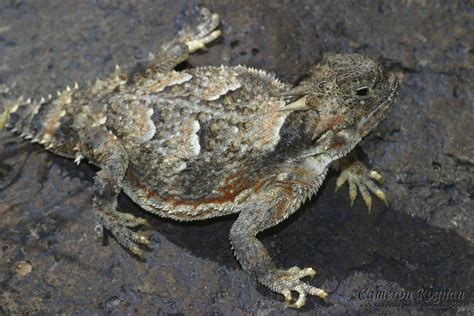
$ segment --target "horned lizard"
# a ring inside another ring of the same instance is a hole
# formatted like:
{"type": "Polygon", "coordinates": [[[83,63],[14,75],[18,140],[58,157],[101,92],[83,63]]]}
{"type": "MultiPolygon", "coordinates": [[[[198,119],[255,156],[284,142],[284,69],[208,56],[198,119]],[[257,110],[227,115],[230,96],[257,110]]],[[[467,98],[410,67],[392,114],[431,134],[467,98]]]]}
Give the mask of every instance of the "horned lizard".
{"type": "MultiPolygon", "coordinates": [[[[84,158],[100,168],[93,185],[93,206],[99,226],[111,232],[119,244],[139,256],[143,256],[141,247],[149,245],[149,240],[131,229],[147,222],[130,214],[117,211],[117,196],[122,190],[145,210],[163,217],[184,221],[202,220],[233,213],[240,213],[230,231],[230,240],[236,256],[244,270],[270,289],[283,295],[290,306],[299,308],[305,304],[307,293],[325,299],[328,293],[299,280],[316,274],[314,269],[293,267],[287,270],[277,268],[256,236],[260,232],[279,223],[295,212],[302,203],[317,192],[326,175],[329,166],[347,154],[371,131],[390,109],[398,93],[398,82],[394,74],[383,70],[378,63],[363,55],[353,54],[330,56],[312,70],[308,78],[293,88],[263,71],[242,66],[200,67],[176,71],[175,67],[187,59],[190,54],[204,48],[221,35],[219,16],[202,7],[198,20],[182,29],[173,40],[163,45],[159,53],[151,57],[145,68],[123,71],[118,67],[113,75],[81,89],[77,84],[55,96],[37,101],[13,99],[3,105],[0,117],[0,128],[5,126],[56,154],[73,159],[78,163],[84,158]],[[292,300],[292,292],[298,292],[298,299],[292,300]]],[[[355,199],[358,188],[370,209],[371,203],[370,191],[386,202],[384,193],[370,178],[380,181],[380,175],[356,161],[342,164],[342,172],[337,181],[337,187],[349,181],[351,202],[355,199]]]]}

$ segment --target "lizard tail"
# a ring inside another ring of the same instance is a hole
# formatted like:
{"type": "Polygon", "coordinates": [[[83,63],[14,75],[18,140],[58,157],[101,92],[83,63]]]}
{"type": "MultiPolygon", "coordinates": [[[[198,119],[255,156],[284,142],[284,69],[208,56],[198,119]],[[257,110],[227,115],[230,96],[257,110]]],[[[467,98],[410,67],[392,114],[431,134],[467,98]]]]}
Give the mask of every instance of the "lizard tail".
{"type": "Polygon", "coordinates": [[[30,128],[30,121],[36,114],[42,102],[36,102],[29,99],[25,100],[23,97],[17,98],[13,98],[10,94],[10,88],[5,85],[0,85],[0,94],[2,97],[0,103],[0,129],[6,128],[14,132],[21,133],[21,136],[30,139],[34,136],[30,128]]]}
{"type": "Polygon", "coordinates": [[[32,142],[41,144],[47,149],[64,156],[68,156],[73,151],[70,147],[75,145],[74,134],[70,132],[70,117],[66,116],[67,110],[69,106],[73,101],[74,93],[77,93],[78,85],[76,84],[73,89],[68,87],[62,92],[58,91],[57,96],[53,97],[49,94],[47,98],[40,98],[40,100],[33,100],[29,99],[8,97],[8,89],[4,88],[0,84],[0,94],[5,96],[4,101],[0,101],[0,129],[5,128],[17,133],[22,137],[32,142]],[[66,128],[68,132],[64,134],[62,127],[66,128]],[[66,120],[66,123],[61,123],[62,118],[66,120]]]}
{"type": "Polygon", "coordinates": [[[0,101],[0,129],[2,129],[6,126],[12,112],[16,111],[17,107],[17,106],[13,105],[13,103],[9,102],[8,98],[10,90],[8,86],[2,84],[1,86],[0,84],[0,94],[2,97],[2,101],[0,101]]]}

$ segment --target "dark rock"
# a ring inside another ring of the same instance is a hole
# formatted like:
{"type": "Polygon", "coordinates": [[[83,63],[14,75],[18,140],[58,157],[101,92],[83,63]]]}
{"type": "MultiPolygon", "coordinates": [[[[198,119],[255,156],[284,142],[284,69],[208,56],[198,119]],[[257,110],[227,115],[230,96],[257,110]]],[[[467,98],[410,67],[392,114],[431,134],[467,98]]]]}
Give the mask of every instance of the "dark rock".
{"type": "MultiPolygon", "coordinates": [[[[472,6],[469,1],[411,1],[378,3],[373,1],[302,1],[204,1],[204,5],[219,13],[223,20],[224,37],[205,52],[192,57],[189,65],[243,64],[265,69],[290,82],[296,82],[326,53],[361,52],[380,59],[403,79],[399,101],[385,120],[362,144],[361,149],[368,163],[383,173],[391,207],[377,203],[369,215],[360,199],[351,210],[346,189],[334,194],[335,174],[330,174],[320,193],[284,224],[261,235],[278,266],[314,266],[319,274],[311,283],[328,290],[332,295],[328,303],[310,297],[301,313],[335,314],[443,312],[452,311],[467,315],[473,312],[474,205],[473,201],[474,131],[474,70],[472,6]],[[377,290],[419,293],[422,290],[464,292],[463,298],[435,303],[427,299],[369,299],[367,293],[377,290]],[[376,308],[369,304],[389,304],[400,307],[402,303],[419,308],[376,308]]],[[[232,254],[227,238],[234,216],[206,222],[185,224],[161,219],[145,213],[125,196],[121,196],[118,207],[145,217],[152,223],[147,233],[153,234],[154,250],[147,253],[146,262],[138,261],[111,239],[104,245],[95,239],[90,188],[95,169],[85,163],[79,165],[46,152],[41,148],[2,131],[0,137],[0,314],[40,313],[91,314],[297,314],[292,310],[285,310],[282,297],[258,285],[243,272],[232,254]],[[33,270],[21,276],[16,270],[20,262],[28,262],[33,270]]],[[[14,86],[14,92],[30,97],[39,98],[76,81],[83,82],[105,76],[117,64],[130,64],[146,55],[172,36],[190,11],[186,1],[89,1],[59,2],[42,1],[5,1],[0,6],[0,82],[14,86]]]]}

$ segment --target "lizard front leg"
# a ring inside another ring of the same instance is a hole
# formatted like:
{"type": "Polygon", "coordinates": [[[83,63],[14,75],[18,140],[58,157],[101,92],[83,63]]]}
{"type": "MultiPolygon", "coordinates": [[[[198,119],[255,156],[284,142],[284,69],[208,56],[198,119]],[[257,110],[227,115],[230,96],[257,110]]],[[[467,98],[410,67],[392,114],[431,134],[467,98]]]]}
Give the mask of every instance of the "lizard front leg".
{"type": "Polygon", "coordinates": [[[88,154],[92,153],[91,157],[87,157],[102,169],[96,175],[93,188],[93,205],[101,233],[103,228],[111,232],[118,242],[124,247],[136,255],[142,257],[142,251],[136,244],[148,245],[149,242],[147,238],[132,231],[131,228],[141,225],[146,224],[145,220],[126,213],[121,213],[116,211],[118,194],[120,193],[122,186],[122,182],[128,167],[128,157],[125,150],[115,136],[104,128],[98,127],[89,129],[82,139],[81,145],[88,154]]]}
{"type": "Polygon", "coordinates": [[[283,295],[289,307],[301,308],[305,303],[307,293],[325,299],[329,296],[324,290],[311,286],[300,280],[305,277],[313,277],[316,273],[314,269],[293,267],[286,270],[277,268],[263,245],[256,237],[257,233],[275,225],[285,219],[298,208],[301,203],[308,194],[304,192],[306,188],[286,183],[276,183],[265,189],[256,201],[246,203],[243,210],[232,227],[230,233],[230,240],[236,256],[244,270],[248,272],[262,284],[274,291],[283,295]],[[292,291],[299,294],[297,301],[292,304],[292,291]]]}

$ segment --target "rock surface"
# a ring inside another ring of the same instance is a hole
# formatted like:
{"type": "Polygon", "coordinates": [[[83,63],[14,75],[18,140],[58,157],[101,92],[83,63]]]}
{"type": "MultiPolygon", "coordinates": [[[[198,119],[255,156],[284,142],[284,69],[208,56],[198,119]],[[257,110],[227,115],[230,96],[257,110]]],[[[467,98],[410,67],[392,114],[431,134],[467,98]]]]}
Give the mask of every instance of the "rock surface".
{"type": "MultiPolygon", "coordinates": [[[[358,149],[366,161],[385,176],[384,187],[390,196],[390,207],[378,203],[369,215],[361,199],[350,209],[346,189],[334,194],[335,174],[330,174],[320,193],[285,223],[263,234],[264,242],[278,266],[314,266],[319,273],[311,283],[331,293],[329,304],[311,298],[300,312],[304,314],[382,313],[455,312],[467,315],[474,311],[473,284],[474,204],[472,200],[474,184],[474,23],[474,6],[468,1],[404,1],[382,4],[371,1],[301,1],[202,1],[204,5],[221,14],[225,36],[206,52],[191,58],[189,65],[243,64],[275,72],[281,79],[295,83],[326,53],[359,52],[378,58],[403,78],[400,98],[390,114],[358,149]],[[412,299],[371,299],[370,292],[378,290],[413,293],[412,299]],[[429,294],[447,290],[465,293],[459,300],[430,301],[429,294]],[[417,299],[417,293],[425,293],[424,299],[417,299]]],[[[182,224],[150,216],[122,195],[118,206],[148,218],[154,247],[143,263],[127,253],[112,238],[104,243],[95,240],[90,187],[95,169],[85,163],[78,166],[2,130],[0,139],[0,314],[36,313],[97,314],[257,314],[261,315],[296,314],[295,310],[285,310],[282,297],[258,285],[240,269],[229,248],[228,233],[234,216],[200,223],[182,224]]],[[[31,1],[11,0],[0,3],[0,83],[14,85],[14,93],[39,98],[76,81],[83,82],[107,75],[116,64],[130,64],[146,55],[172,36],[192,11],[192,5],[183,0],[141,1],[31,1]]]]}

